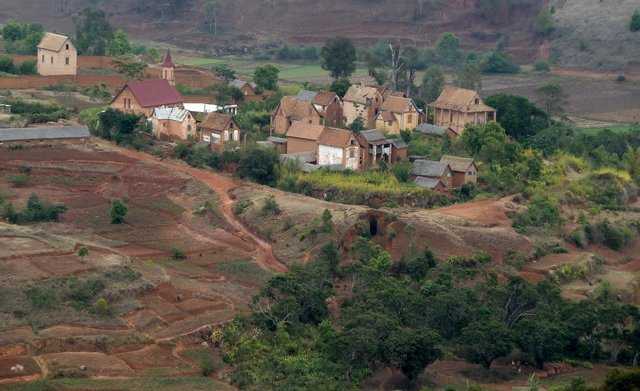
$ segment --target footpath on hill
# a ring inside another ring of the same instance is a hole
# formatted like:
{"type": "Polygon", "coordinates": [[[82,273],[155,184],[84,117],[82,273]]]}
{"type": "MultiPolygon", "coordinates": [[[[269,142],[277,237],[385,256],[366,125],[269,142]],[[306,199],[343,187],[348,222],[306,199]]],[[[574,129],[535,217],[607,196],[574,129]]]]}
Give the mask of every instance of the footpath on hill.
{"type": "Polygon", "coordinates": [[[227,223],[236,230],[239,237],[252,243],[256,248],[257,253],[256,261],[261,267],[275,272],[282,273],[288,270],[287,266],[281,262],[275,257],[271,244],[258,236],[237,219],[232,209],[234,201],[229,193],[240,185],[237,181],[232,178],[210,171],[196,168],[189,166],[182,162],[173,160],[162,160],[154,156],[148,154],[119,147],[109,144],[109,147],[118,150],[118,152],[130,158],[159,165],[169,169],[189,175],[198,180],[206,185],[217,194],[221,201],[220,210],[227,223]]]}

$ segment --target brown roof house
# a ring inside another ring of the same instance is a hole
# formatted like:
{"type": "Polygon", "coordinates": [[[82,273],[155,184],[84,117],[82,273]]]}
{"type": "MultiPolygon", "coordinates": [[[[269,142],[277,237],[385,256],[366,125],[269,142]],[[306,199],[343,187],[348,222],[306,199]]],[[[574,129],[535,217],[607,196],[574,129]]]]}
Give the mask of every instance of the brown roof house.
{"type": "Polygon", "coordinates": [[[436,161],[424,160],[416,160],[413,164],[411,176],[417,186],[437,191],[446,191],[451,187],[452,173],[451,169],[448,164],[436,161]]]}
{"type": "Polygon", "coordinates": [[[151,120],[154,136],[159,139],[166,140],[186,140],[195,139],[197,135],[197,127],[196,120],[190,112],[182,108],[176,107],[164,107],[160,108],[155,108],[151,120]]]}
{"type": "Polygon", "coordinates": [[[356,135],[352,132],[347,130],[334,128],[325,128],[318,139],[317,165],[322,166],[339,166],[337,167],[353,170],[360,170],[363,166],[363,162],[365,149],[356,135]]]}
{"type": "Polygon", "coordinates": [[[151,117],[155,108],[168,107],[177,107],[182,108],[184,100],[180,93],[164,79],[149,79],[145,80],[128,82],[113,99],[110,106],[115,109],[125,112],[151,117]]]}
{"type": "Polygon", "coordinates": [[[358,118],[362,118],[366,128],[371,128],[375,127],[375,123],[381,107],[383,103],[383,96],[377,88],[363,85],[352,85],[348,90],[343,99],[343,110],[346,125],[350,125],[358,118]]]}
{"type": "Polygon", "coordinates": [[[293,96],[284,96],[271,117],[271,128],[275,133],[280,135],[287,134],[289,129],[293,123],[297,121],[312,125],[323,125],[323,119],[321,114],[311,102],[298,99],[293,96]]]}
{"type": "Polygon", "coordinates": [[[296,97],[298,100],[311,102],[323,118],[323,125],[331,127],[340,127],[344,124],[343,107],[342,101],[336,93],[328,91],[315,92],[315,91],[302,90],[296,97]]]}
{"type": "Polygon", "coordinates": [[[376,119],[376,128],[390,134],[398,134],[404,130],[414,130],[420,124],[421,112],[412,99],[393,95],[389,95],[384,101],[382,105],[381,110],[376,119]]]}
{"type": "Polygon", "coordinates": [[[476,91],[450,86],[446,86],[437,100],[429,105],[432,108],[434,116],[434,125],[447,128],[452,135],[456,136],[461,134],[467,124],[483,124],[496,120],[496,110],[486,105],[480,96],[476,91]]]}
{"type": "Polygon", "coordinates": [[[256,88],[257,90],[257,85],[254,83],[238,79],[234,79],[236,80],[232,80],[229,84],[230,86],[235,87],[242,91],[242,92],[246,99],[248,97],[253,97],[257,95],[256,88]]]}
{"type": "Polygon", "coordinates": [[[226,143],[232,142],[239,143],[241,140],[241,133],[239,128],[231,115],[218,112],[208,113],[203,122],[200,124],[199,129],[202,135],[202,141],[209,143],[213,149],[222,149],[226,143]]]}
{"type": "Polygon", "coordinates": [[[317,149],[318,141],[325,128],[323,125],[311,124],[301,121],[295,121],[289,129],[286,135],[287,139],[287,154],[308,153],[317,154],[317,149]]]}
{"type": "Polygon", "coordinates": [[[46,32],[37,47],[37,70],[39,75],[46,76],[73,75],[77,75],[77,51],[70,38],[64,35],[46,32]]]}
{"type": "Polygon", "coordinates": [[[452,187],[457,188],[469,183],[476,184],[478,179],[478,169],[474,159],[448,155],[443,155],[440,162],[448,164],[452,172],[452,187]]]}

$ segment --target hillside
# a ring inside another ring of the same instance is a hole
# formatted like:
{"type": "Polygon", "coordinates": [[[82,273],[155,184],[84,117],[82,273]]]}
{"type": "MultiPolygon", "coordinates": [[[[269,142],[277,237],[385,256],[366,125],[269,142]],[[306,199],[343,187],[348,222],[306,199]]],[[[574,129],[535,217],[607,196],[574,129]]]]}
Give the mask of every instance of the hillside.
{"type": "MultiPolygon", "coordinates": [[[[215,37],[207,33],[204,0],[175,0],[160,2],[145,0],[112,0],[101,5],[109,14],[113,24],[126,30],[139,39],[167,42],[182,47],[221,53],[243,53],[259,47],[268,47],[287,42],[295,44],[318,44],[330,37],[338,35],[348,36],[361,44],[367,44],[382,39],[393,39],[419,46],[432,46],[442,32],[453,31],[462,38],[464,46],[471,50],[486,50],[494,47],[500,37],[506,37],[507,48],[519,61],[526,62],[547,55],[555,55],[561,65],[618,70],[634,63],[630,59],[640,54],[640,41],[628,29],[630,15],[638,5],[636,0],[619,0],[614,3],[595,0],[511,1],[511,6],[501,7],[495,12],[483,12],[479,0],[430,1],[426,0],[325,0],[319,3],[306,0],[221,0],[216,11],[219,34],[215,37]],[[554,9],[555,31],[548,42],[535,34],[535,19],[544,3],[549,3],[554,9]]],[[[73,31],[73,16],[93,1],[87,0],[5,0],[0,11],[0,24],[12,18],[40,22],[49,29],[66,32],[73,31]]]]}
{"type": "MultiPolygon", "coordinates": [[[[389,38],[397,39],[420,46],[432,45],[442,32],[453,31],[460,35],[467,47],[476,49],[493,47],[500,34],[508,35],[511,49],[522,58],[536,56],[538,43],[533,30],[534,18],[540,8],[540,2],[527,0],[502,12],[494,24],[482,16],[476,0],[460,0],[441,2],[435,6],[424,0],[378,0],[371,2],[360,0],[328,0],[313,3],[308,0],[272,1],[255,0],[221,1],[218,10],[220,36],[215,38],[206,33],[204,0],[172,1],[183,6],[163,8],[161,4],[145,0],[116,0],[103,3],[102,7],[110,14],[112,22],[140,38],[157,40],[202,49],[241,49],[287,41],[295,43],[321,43],[328,37],[344,35],[363,43],[389,38]]],[[[50,29],[69,32],[73,29],[72,16],[89,4],[90,0],[52,0],[44,3],[38,0],[5,0],[0,15],[0,23],[12,18],[36,21],[44,24],[50,29]]]]}

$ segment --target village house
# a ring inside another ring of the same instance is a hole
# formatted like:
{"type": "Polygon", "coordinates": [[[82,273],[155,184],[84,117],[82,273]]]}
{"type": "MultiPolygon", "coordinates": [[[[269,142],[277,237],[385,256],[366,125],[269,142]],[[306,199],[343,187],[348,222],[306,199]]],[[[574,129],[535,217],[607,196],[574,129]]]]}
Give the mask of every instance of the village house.
{"type": "Polygon", "coordinates": [[[389,139],[376,128],[371,130],[362,131],[357,134],[358,139],[365,149],[362,164],[362,168],[375,167],[381,161],[388,163],[394,163],[406,158],[407,154],[407,145],[402,140],[396,139],[389,139]]]}
{"type": "Polygon", "coordinates": [[[452,172],[452,187],[457,188],[461,187],[466,184],[476,184],[478,179],[478,170],[474,159],[447,155],[443,155],[440,162],[448,164],[452,172]]]}
{"type": "Polygon", "coordinates": [[[164,79],[148,79],[146,80],[128,82],[116,95],[110,105],[113,108],[125,112],[139,115],[143,115],[148,118],[151,117],[155,108],[168,107],[177,107],[182,108],[184,100],[180,93],[164,79]]]}
{"type": "Polygon", "coordinates": [[[318,92],[305,90],[301,90],[296,97],[298,100],[311,102],[322,117],[324,121],[323,124],[330,127],[342,127],[344,123],[344,118],[343,113],[342,102],[338,95],[333,92],[327,91],[318,92]]]}
{"type": "Polygon", "coordinates": [[[192,114],[187,110],[177,107],[164,107],[160,108],[155,108],[151,120],[153,131],[153,135],[157,138],[163,140],[188,140],[197,138],[197,126],[196,121],[192,114]]]}
{"type": "Polygon", "coordinates": [[[257,86],[255,83],[237,79],[230,81],[229,85],[233,87],[238,88],[243,94],[245,98],[249,98],[257,96],[257,86]]]}
{"type": "Polygon", "coordinates": [[[451,189],[452,173],[451,169],[448,164],[437,161],[421,160],[423,159],[414,161],[411,173],[411,179],[420,187],[443,192],[451,189]]]}
{"type": "Polygon", "coordinates": [[[334,128],[325,128],[318,139],[317,164],[320,166],[338,166],[342,168],[353,170],[358,170],[362,168],[364,149],[360,142],[353,132],[347,130],[334,128]]]}
{"type": "Polygon", "coordinates": [[[219,112],[208,113],[203,122],[199,125],[199,130],[202,135],[202,141],[209,143],[213,149],[222,149],[226,143],[232,142],[239,143],[241,140],[241,133],[239,128],[231,115],[219,112]]]}
{"type": "Polygon", "coordinates": [[[352,85],[348,90],[343,99],[343,111],[346,125],[350,125],[358,118],[363,119],[365,128],[374,128],[376,120],[383,102],[383,97],[378,88],[361,85],[352,85]]]}
{"type": "Polygon", "coordinates": [[[441,127],[447,128],[451,136],[459,136],[463,131],[467,124],[483,124],[496,120],[496,110],[486,105],[476,91],[450,86],[446,86],[437,100],[429,105],[433,111],[435,125],[441,127]]]}
{"type": "Polygon", "coordinates": [[[274,133],[280,135],[287,134],[289,129],[293,123],[297,121],[306,123],[312,125],[323,125],[323,119],[320,113],[311,102],[300,100],[293,96],[284,96],[271,117],[271,128],[274,133]]]}
{"type": "Polygon", "coordinates": [[[301,121],[296,121],[291,126],[286,134],[287,140],[287,154],[307,153],[311,153],[317,157],[318,143],[319,139],[325,128],[323,125],[309,123],[301,121]]]}
{"type": "Polygon", "coordinates": [[[77,75],[77,51],[70,38],[64,35],[46,32],[37,47],[37,70],[39,75],[46,76],[77,75]]]}
{"type": "Polygon", "coordinates": [[[394,95],[390,95],[384,100],[380,111],[376,119],[376,128],[390,134],[398,134],[402,131],[407,130],[414,130],[420,123],[421,112],[412,99],[394,95]]]}

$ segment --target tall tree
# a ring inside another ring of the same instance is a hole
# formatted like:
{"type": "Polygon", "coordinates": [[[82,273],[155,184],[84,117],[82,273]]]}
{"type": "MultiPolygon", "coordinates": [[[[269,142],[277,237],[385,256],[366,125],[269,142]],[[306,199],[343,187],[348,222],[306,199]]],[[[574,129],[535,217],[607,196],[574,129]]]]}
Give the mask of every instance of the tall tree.
{"type": "Polygon", "coordinates": [[[322,68],[329,71],[331,75],[334,79],[344,78],[348,78],[352,75],[356,68],[356,50],[351,40],[347,38],[338,37],[329,40],[321,50],[322,68]]]}
{"type": "Polygon", "coordinates": [[[278,86],[279,69],[275,65],[267,64],[262,66],[257,67],[254,72],[254,81],[260,90],[269,90],[273,91],[277,90],[278,86]]]}
{"type": "Polygon", "coordinates": [[[482,87],[482,76],[479,64],[467,63],[457,72],[456,77],[455,84],[459,87],[473,90],[480,91],[482,87]]]}
{"type": "Polygon", "coordinates": [[[430,103],[435,101],[440,95],[444,87],[445,82],[445,78],[444,74],[439,66],[432,66],[428,68],[423,77],[421,89],[421,97],[426,103],[430,103]]]}
{"type": "Polygon", "coordinates": [[[548,121],[550,126],[551,117],[560,115],[564,113],[564,107],[566,103],[567,97],[561,85],[560,84],[551,82],[542,86],[535,91],[538,97],[538,102],[543,108],[549,117],[548,121]]]}
{"type": "Polygon", "coordinates": [[[104,11],[90,8],[85,8],[79,16],[74,19],[76,34],[76,46],[80,54],[91,55],[104,55],[106,52],[107,44],[113,37],[114,32],[112,27],[108,21],[104,11]]]}

